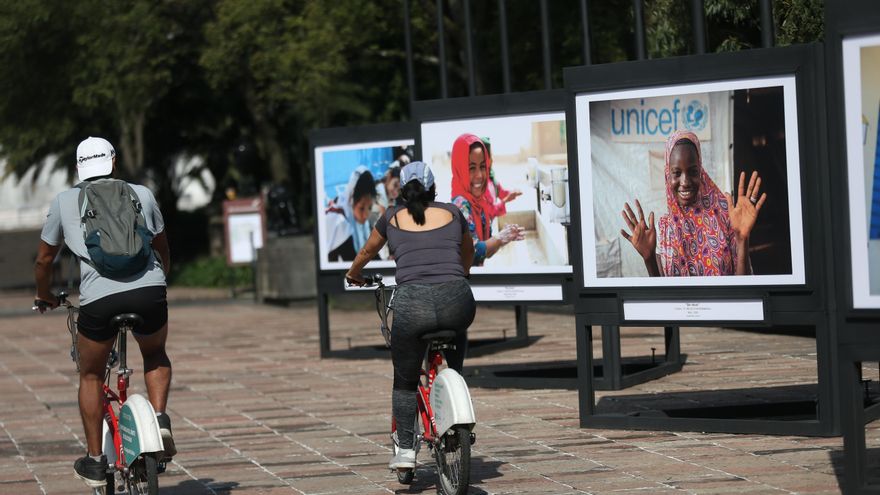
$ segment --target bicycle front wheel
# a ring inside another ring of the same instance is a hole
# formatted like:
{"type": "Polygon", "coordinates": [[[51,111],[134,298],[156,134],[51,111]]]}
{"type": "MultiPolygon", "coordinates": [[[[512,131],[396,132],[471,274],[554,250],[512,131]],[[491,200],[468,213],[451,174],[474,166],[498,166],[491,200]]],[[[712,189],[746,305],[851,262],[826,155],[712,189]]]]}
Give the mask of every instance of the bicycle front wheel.
{"type": "Polygon", "coordinates": [[[470,431],[462,426],[455,426],[445,435],[441,438],[440,443],[434,450],[434,455],[437,467],[440,492],[445,495],[463,495],[467,492],[469,483],[471,451],[470,431]]]}
{"type": "Polygon", "coordinates": [[[141,455],[130,468],[128,483],[129,495],[158,495],[158,462],[155,453],[149,453],[141,455]]]}

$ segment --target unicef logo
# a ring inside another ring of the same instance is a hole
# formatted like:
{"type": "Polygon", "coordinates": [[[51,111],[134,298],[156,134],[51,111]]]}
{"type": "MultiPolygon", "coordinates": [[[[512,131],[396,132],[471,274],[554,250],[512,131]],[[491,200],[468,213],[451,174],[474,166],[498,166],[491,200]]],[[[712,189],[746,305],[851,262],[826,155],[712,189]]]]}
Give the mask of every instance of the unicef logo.
{"type": "Polygon", "coordinates": [[[702,131],[706,126],[708,118],[708,108],[698,100],[693,100],[684,108],[684,121],[685,127],[692,131],[702,131]]]}

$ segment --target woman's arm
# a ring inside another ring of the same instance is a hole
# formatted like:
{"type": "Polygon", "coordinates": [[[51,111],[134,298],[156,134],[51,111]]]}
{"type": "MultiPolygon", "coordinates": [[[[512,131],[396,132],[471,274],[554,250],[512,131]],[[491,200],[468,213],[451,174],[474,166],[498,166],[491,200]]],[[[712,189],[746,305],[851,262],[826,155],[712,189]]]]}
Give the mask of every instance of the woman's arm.
{"type": "Polygon", "coordinates": [[[735,270],[735,275],[750,275],[749,246],[749,238],[741,239],[737,237],[735,242],[737,251],[735,270]]]}
{"type": "Polygon", "coordinates": [[[662,276],[659,266],[657,256],[656,254],[644,259],[645,266],[648,273],[650,277],[657,277],[662,276]]]}
{"type": "Polygon", "coordinates": [[[364,280],[361,274],[362,269],[371,259],[375,258],[381,248],[385,245],[386,240],[374,227],[370,236],[362,249],[358,253],[355,258],[350,269],[346,274],[346,280],[353,285],[364,285],[364,280]]]}

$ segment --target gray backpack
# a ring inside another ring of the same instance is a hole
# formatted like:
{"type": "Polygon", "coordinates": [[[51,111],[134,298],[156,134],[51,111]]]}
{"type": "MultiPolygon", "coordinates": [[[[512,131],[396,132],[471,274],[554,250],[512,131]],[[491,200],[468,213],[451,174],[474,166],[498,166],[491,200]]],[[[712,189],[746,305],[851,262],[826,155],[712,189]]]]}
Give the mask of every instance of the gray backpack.
{"type": "Polygon", "coordinates": [[[100,179],[93,181],[85,181],[77,185],[80,190],[79,197],[80,217],[85,243],[90,259],[82,259],[92,266],[103,278],[120,279],[130,277],[139,273],[145,269],[150,260],[152,248],[151,244],[153,235],[147,228],[142,206],[133,188],[125,181],[114,179],[100,179]]]}

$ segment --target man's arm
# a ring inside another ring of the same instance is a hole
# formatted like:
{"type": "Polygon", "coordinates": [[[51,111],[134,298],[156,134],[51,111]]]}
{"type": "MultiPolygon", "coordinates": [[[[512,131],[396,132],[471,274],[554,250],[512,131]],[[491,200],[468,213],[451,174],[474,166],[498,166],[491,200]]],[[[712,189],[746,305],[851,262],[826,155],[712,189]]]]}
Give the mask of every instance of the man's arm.
{"type": "Polygon", "coordinates": [[[35,262],[34,273],[36,285],[36,299],[49,303],[51,308],[57,307],[58,303],[57,297],[52,294],[50,289],[52,281],[52,265],[54,260],[60,249],[60,246],[53,246],[41,239],[39,243],[37,256],[35,262]]]}
{"type": "Polygon", "coordinates": [[[152,242],[152,246],[160,258],[162,263],[164,272],[166,276],[170,273],[170,250],[165,229],[153,238],[152,242]]]}

